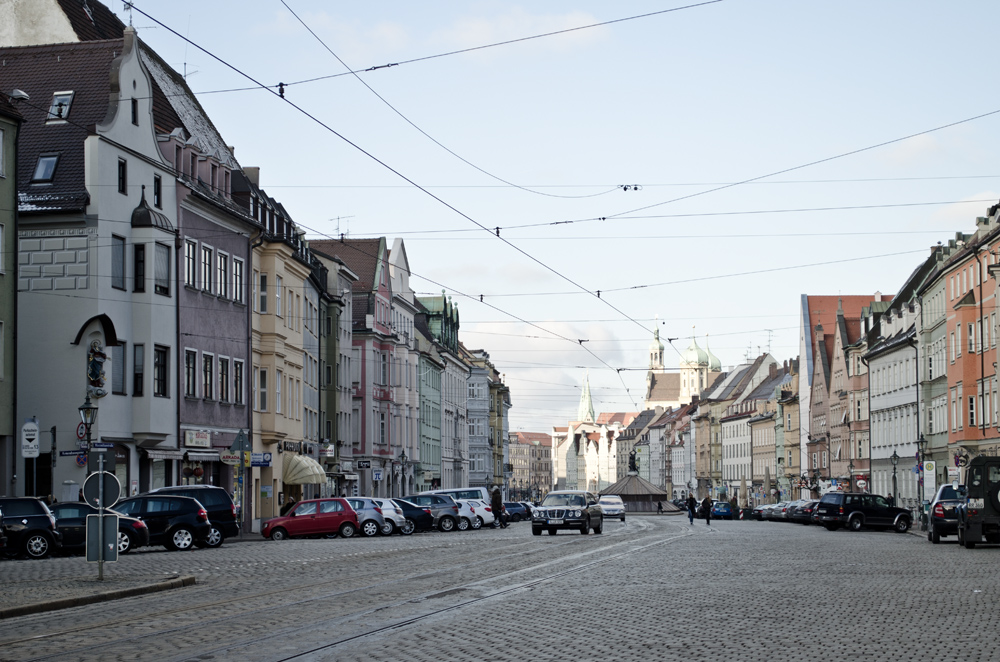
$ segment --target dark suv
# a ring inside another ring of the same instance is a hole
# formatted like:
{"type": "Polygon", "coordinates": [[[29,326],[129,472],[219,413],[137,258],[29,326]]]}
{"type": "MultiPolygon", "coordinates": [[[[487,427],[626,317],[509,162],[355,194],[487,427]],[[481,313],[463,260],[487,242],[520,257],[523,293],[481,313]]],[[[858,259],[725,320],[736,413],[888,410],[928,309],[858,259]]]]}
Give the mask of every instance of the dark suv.
{"type": "Polygon", "coordinates": [[[601,534],[603,530],[603,511],[595,494],[578,490],[562,490],[548,493],[538,508],[534,509],[532,520],[532,535],[540,535],[544,529],[551,535],[555,535],[558,529],[577,529],[583,534],[588,534],[592,528],[595,534],[601,534]]]}
{"type": "Polygon", "coordinates": [[[163,545],[170,550],[187,550],[200,543],[205,543],[211,531],[208,515],[201,503],[195,499],[188,497],[163,494],[145,494],[118,502],[114,507],[117,512],[143,520],[149,532],[149,545],[163,545]]]}
{"type": "Polygon", "coordinates": [[[880,528],[893,528],[896,532],[905,533],[911,527],[912,515],[908,510],[889,505],[886,498],[875,494],[840,492],[830,492],[821,497],[814,514],[814,521],[832,531],[844,526],[853,531],[859,530],[863,527],[880,528]]]}
{"type": "Polygon", "coordinates": [[[1000,458],[980,455],[970,460],[966,475],[967,499],[957,507],[957,532],[959,544],[969,549],[981,542],[1000,543],[1000,458]]]}
{"type": "Polygon", "coordinates": [[[422,508],[430,509],[434,521],[433,526],[443,532],[450,532],[455,530],[459,515],[459,506],[451,496],[440,494],[422,494],[407,497],[408,501],[422,508]]]}
{"type": "Polygon", "coordinates": [[[237,509],[229,494],[224,488],[210,485],[186,485],[165,487],[152,490],[147,494],[161,494],[190,497],[198,500],[206,510],[212,529],[204,542],[195,543],[199,546],[216,548],[222,545],[226,537],[238,536],[240,531],[237,515],[237,509]]]}
{"type": "Polygon", "coordinates": [[[32,559],[46,558],[56,547],[60,546],[62,538],[56,527],[56,520],[44,502],[38,499],[29,497],[1,497],[0,502],[0,530],[6,538],[5,552],[10,555],[22,554],[32,559]]]}

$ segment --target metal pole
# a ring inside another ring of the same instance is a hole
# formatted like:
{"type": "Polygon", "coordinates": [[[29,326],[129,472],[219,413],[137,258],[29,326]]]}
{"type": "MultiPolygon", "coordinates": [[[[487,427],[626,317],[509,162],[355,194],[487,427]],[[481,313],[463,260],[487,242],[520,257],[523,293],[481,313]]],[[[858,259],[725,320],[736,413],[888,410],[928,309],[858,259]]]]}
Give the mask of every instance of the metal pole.
{"type": "MultiPolygon", "coordinates": [[[[99,456],[98,505],[98,513],[99,517],[98,524],[98,543],[99,553],[98,557],[99,581],[103,581],[104,547],[104,531],[103,492],[103,477],[105,461],[104,453],[100,453],[99,456]]],[[[89,436],[89,427],[88,429],[88,438],[89,436]]]]}

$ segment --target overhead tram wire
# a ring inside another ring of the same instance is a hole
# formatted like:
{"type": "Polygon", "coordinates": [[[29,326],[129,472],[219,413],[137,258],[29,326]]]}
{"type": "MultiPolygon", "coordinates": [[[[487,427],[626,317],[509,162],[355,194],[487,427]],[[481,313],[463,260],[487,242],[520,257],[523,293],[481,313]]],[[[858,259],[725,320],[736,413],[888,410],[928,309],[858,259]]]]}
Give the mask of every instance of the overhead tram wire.
{"type": "MultiPolygon", "coordinates": [[[[421,186],[405,175],[349,139],[311,113],[276,91],[272,90],[249,75],[163,23],[137,7],[130,5],[133,9],[228,68],[266,90],[341,140],[439,203],[480,228],[483,231],[493,234],[495,229],[486,226],[421,186]]],[[[594,297],[623,317],[628,319],[641,328],[648,332],[646,328],[632,317],[606,299],[602,299],[599,292],[590,290],[522,249],[497,233],[497,239],[536,264],[582,291],[594,297]]],[[[718,2],[722,0],[710,0],[710,2],[718,2]]]]}
{"type": "Polygon", "coordinates": [[[595,197],[607,194],[619,190],[617,186],[610,189],[597,193],[582,195],[562,195],[540,191],[519,185],[493,174],[473,163],[449,148],[418,126],[370,86],[358,73],[353,71],[295,11],[291,8],[285,0],[279,0],[299,22],[339,63],[384,104],[395,113],[404,121],[429,140],[454,157],[483,174],[506,185],[526,192],[548,197],[568,199],[578,199],[595,197]]]}

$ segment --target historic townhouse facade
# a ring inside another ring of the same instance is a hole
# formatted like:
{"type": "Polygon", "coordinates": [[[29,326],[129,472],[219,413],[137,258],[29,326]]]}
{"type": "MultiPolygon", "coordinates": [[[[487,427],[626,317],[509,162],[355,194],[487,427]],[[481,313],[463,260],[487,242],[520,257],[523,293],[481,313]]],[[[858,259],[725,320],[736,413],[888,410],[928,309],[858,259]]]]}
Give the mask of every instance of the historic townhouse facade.
{"type": "Polygon", "coordinates": [[[469,486],[493,487],[494,483],[493,464],[493,440],[490,436],[490,387],[491,376],[496,371],[489,359],[489,354],[483,350],[470,350],[460,343],[463,359],[470,367],[468,382],[467,408],[469,443],[469,486]]]}
{"type": "Polygon", "coordinates": [[[17,253],[17,229],[16,224],[17,194],[16,181],[18,132],[23,118],[4,93],[0,93],[0,491],[9,494],[15,494],[13,479],[20,438],[20,426],[15,418],[17,360],[15,338],[17,294],[17,267],[15,257],[17,253]]]}
{"type": "Polygon", "coordinates": [[[394,374],[393,429],[391,452],[393,457],[390,495],[395,496],[404,496],[414,493],[415,485],[412,463],[418,459],[419,447],[419,387],[417,378],[419,357],[416,347],[415,330],[414,326],[417,309],[414,293],[409,283],[410,271],[407,254],[402,239],[395,239],[389,254],[390,289],[392,293],[390,316],[395,339],[393,370],[394,374]]]}

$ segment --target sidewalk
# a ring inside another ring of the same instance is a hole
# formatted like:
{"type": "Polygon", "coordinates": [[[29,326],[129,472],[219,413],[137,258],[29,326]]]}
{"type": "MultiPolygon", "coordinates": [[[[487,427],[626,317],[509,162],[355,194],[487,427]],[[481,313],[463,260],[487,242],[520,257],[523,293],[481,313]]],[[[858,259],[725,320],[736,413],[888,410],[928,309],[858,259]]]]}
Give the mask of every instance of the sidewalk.
{"type": "Polygon", "coordinates": [[[195,584],[195,577],[191,575],[177,575],[165,578],[143,577],[108,577],[101,581],[95,575],[85,578],[59,578],[48,580],[27,580],[0,584],[0,619],[38,613],[158,592],[195,584]]]}

